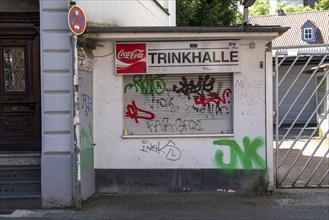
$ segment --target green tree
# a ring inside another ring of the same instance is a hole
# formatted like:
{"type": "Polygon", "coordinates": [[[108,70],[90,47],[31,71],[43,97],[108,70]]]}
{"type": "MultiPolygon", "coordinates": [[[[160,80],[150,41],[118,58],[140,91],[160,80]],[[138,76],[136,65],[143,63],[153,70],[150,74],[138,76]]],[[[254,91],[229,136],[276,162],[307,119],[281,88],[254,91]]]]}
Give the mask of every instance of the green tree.
{"type": "Polygon", "coordinates": [[[238,10],[237,9],[235,16],[235,21],[231,23],[234,24],[242,24],[243,22],[243,14],[238,10]]]}
{"type": "Polygon", "coordinates": [[[269,15],[269,11],[270,7],[269,0],[256,0],[254,4],[249,10],[249,15],[253,16],[268,15],[269,15]]]}
{"type": "Polygon", "coordinates": [[[238,22],[238,0],[176,0],[176,13],[177,15],[176,20],[177,26],[208,26],[227,25],[234,24],[238,22]]]}
{"type": "Polygon", "coordinates": [[[283,2],[277,3],[275,11],[276,13],[281,9],[283,9],[286,5],[286,1],[281,1],[283,2]]]}
{"type": "Polygon", "coordinates": [[[284,8],[285,13],[290,14],[288,13],[301,12],[306,12],[313,11],[313,10],[310,6],[306,6],[306,7],[302,4],[291,4],[289,5],[284,8]]]}
{"type": "Polygon", "coordinates": [[[315,5],[314,9],[317,10],[329,10],[329,0],[320,0],[319,2],[315,3],[315,5]]]}

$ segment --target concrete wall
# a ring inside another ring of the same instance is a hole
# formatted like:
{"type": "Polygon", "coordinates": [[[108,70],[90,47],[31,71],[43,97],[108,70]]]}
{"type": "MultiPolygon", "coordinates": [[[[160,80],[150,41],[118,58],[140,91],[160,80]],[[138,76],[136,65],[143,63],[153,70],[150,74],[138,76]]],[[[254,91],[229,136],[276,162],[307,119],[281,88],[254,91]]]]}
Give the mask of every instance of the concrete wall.
{"type": "MultiPolygon", "coordinates": [[[[214,174],[219,173],[224,177],[225,171],[230,170],[243,171],[247,169],[241,162],[243,156],[239,157],[237,164],[233,163],[225,167],[218,164],[230,164],[230,157],[237,155],[237,151],[232,150],[230,146],[218,145],[213,141],[234,140],[243,152],[247,159],[252,161],[251,171],[265,171],[273,167],[261,168],[254,162],[258,158],[266,164],[267,160],[266,151],[266,111],[265,113],[266,103],[265,97],[266,89],[265,64],[265,52],[265,46],[267,42],[259,40],[255,44],[254,50],[249,48],[250,41],[241,41],[241,73],[233,73],[234,115],[234,137],[192,137],[152,138],[137,139],[139,138],[122,139],[124,114],[123,97],[123,77],[114,75],[114,53],[114,43],[104,43],[102,48],[98,48],[94,53],[96,57],[95,61],[94,76],[94,136],[96,144],[95,153],[96,185],[99,181],[98,191],[105,192],[129,191],[126,186],[121,185],[118,181],[125,182],[125,178],[129,179],[134,175],[138,175],[138,171],[145,170],[158,171],[183,170],[210,170],[214,174]],[[167,160],[165,156],[153,152],[146,153],[141,151],[143,140],[164,145],[169,141],[173,141],[181,153],[181,158],[176,161],[167,160]],[[246,150],[249,138],[255,154],[248,154],[246,150]],[[223,151],[223,159],[215,159],[216,151],[223,151]],[[114,174],[120,176],[121,180],[112,178],[114,174]],[[109,171],[110,177],[106,177],[106,171],[109,171]],[[97,169],[100,174],[97,180],[97,169]],[[100,56],[111,53],[105,57],[100,56]]],[[[227,177],[233,180],[233,185],[243,179],[235,178],[227,177]]],[[[267,144],[272,152],[272,142],[267,144]]],[[[271,72],[268,73],[271,79],[271,72]]],[[[195,177],[193,181],[198,181],[195,177]]],[[[129,183],[133,185],[134,181],[129,183]]]]}
{"type": "Polygon", "coordinates": [[[40,0],[40,24],[41,46],[41,86],[42,108],[42,158],[41,163],[42,171],[41,175],[42,185],[42,203],[43,207],[63,207],[72,206],[73,191],[72,170],[73,164],[72,159],[73,145],[73,93],[72,62],[72,54],[70,40],[70,36],[67,21],[68,1],[64,0],[52,1],[54,0],[40,0]]]}
{"type": "MultiPolygon", "coordinates": [[[[161,7],[153,0],[122,0],[118,1],[108,0],[99,1],[89,0],[77,0],[77,5],[81,6],[85,12],[87,17],[87,21],[90,25],[107,27],[120,26],[176,26],[176,5],[175,0],[167,0],[168,12],[161,7]]],[[[166,3],[166,1],[160,1],[160,3],[166,3]]]]}

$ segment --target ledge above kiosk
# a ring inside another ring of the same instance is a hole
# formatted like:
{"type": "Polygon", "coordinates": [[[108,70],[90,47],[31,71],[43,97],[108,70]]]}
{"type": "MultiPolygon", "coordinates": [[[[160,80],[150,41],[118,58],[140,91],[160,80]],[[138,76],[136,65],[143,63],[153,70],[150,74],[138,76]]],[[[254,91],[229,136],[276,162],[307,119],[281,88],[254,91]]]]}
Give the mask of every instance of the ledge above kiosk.
{"type": "Polygon", "coordinates": [[[158,26],[142,27],[109,27],[87,26],[85,33],[83,36],[84,39],[91,39],[99,41],[97,42],[106,41],[153,41],[172,40],[170,41],[179,40],[218,40],[222,39],[251,40],[271,40],[281,35],[287,31],[290,27],[272,26],[261,26],[244,25],[240,26],[229,26],[207,27],[164,27],[158,26]]]}

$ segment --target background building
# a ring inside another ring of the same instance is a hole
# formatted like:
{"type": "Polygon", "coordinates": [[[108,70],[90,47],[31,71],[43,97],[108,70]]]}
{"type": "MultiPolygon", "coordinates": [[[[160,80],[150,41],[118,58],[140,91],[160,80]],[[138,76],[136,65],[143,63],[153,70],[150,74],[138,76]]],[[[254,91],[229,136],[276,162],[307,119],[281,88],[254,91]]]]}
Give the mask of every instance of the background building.
{"type": "MultiPolygon", "coordinates": [[[[303,125],[309,120],[310,126],[315,125],[325,116],[328,104],[328,97],[318,110],[317,114],[312,114],[317,108],[321,99],[328,89],[327,79],[320,86],[321,90],[318,90],[315,95],[312,95],[316,89],[323,75],[329,62],[328,54],[329,50],[329,11],[316,11],[312,12],[308,12],[287,14],[282,16],[273,15],[269,16],[259,16],[250,18],[250,23],[256,25],[280,25],[290,27],[287,32],[273,41],[273,55],[277,52],[283,52],[287,53],[288,59],[284,62],[279,71],[281,75],[278,76],[282,79],[287,70],[290,68],[291,61],[304,53],[312,53],[317,56],[313,58],[300,76],[298,75],[306,61],[300,60],[292,68],[291,72],[281,86],[279,92],[281,98],[289,89],[296,78],[297,80],[288,96],[286,97],[279,110],[283,114],[280,114],[280,121],[287,111],[289,113],[282,123],[289,125],[296,119],[300,112],[302,112],[295,125],[303,125]],[[322,66],[316,77],[311,77],[312,70],[314,70],[314,66],[318,64],[323,59],[322,66]],[[289,103],[293,103],[303,87],[309,81],[302,95],[298,100],[291,111],[289,103]],[[304,110],[305,104],[311,96],[311,100],[304,110]]],[[[321,125],[320,133],[328,130],[328,118],[321,125]]]]}

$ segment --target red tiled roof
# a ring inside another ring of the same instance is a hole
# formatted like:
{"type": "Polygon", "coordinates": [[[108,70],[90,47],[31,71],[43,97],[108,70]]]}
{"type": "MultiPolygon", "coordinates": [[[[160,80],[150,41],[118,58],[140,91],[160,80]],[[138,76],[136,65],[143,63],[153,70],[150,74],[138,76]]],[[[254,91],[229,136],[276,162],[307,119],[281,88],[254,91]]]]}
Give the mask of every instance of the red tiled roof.
{"type": "Polygon", "coordinates": [[[300,46],[312,44],[329,44],[329,10],[324,11],[318,11],[310,12],[294,13],[288,14],[284,16],[273,15],[267,16],[261,16],[251,17],[249,23],[253,25],[279,25],[283,27],[292,27],[288,31],[273,41],[273,47],[288,46],[300,46]],[[302,40],[301,32],[301,28],[307,20],[311,21],[317,27],[320,32],[318,35],[316,42],[308,43],[302,40]]]}

